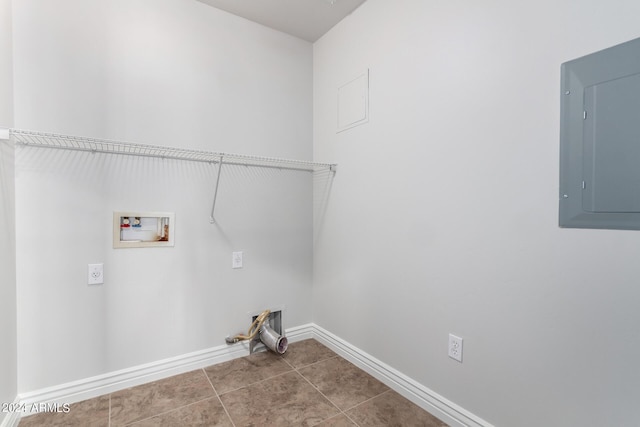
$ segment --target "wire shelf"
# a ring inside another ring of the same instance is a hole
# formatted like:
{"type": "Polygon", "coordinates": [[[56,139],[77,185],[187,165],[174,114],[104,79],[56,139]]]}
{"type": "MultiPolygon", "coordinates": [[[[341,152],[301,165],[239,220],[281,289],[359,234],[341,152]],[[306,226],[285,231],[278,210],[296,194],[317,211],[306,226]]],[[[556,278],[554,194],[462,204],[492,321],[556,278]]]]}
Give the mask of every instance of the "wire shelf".
{"type": "Polygon", "coordinates": [[[108,140],[23,130],[10,129],[9,134],[16,144],[28,146],[91,152],[182,160],[199,162],[216,163],[222,162],[226,165],[238,165],[309,171],[327,170],[336,171],[336,164],[248,155],[185,149],[108,140]]]}

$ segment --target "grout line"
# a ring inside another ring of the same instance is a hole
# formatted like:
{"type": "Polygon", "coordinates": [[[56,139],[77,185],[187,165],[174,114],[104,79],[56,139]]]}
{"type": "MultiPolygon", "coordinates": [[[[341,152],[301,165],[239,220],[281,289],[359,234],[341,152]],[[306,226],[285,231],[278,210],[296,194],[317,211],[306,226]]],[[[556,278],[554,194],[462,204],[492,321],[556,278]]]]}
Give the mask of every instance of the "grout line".
{"type": "Polygon", "coordinates": [[[358,427],[360,427],[360,424],[359,424],[345,412],[342,413],[348,418],[346,419],[348,419],[352,422],[358,427]]]}
{"type": "MultiPolygon", "coordinates": [[[[346,359],[333,351],[333,355],[309,364],[300,367],[296,367],[281,355],[280,359],[285,362],[290,369],[286,371],[237,388],[223,393],[219,393],[206,371],[206,368],[200,368],[201,373],[205,376],[213,391],[213,395],[185,405],[175,407],[170,410],[154,414],[148,417],[126,424],[126,426],[134,426],[138,423],[179,410],[216,397],[221,405],[228,419],[234,427],[237,427],[227,408],[222,401],[221,396],[225,394],[251,387],[256,385],[293,372],[304,379],[307,383],[330,403],[339,412],[325,420],[320,421],[320,423],[343,415],[355,425],[360,426],[357,422],[348,415],[347,412],[372,400],[391,392],[392,390],[388,389],[377,395],[344,410],[339,407],[317,387],[311,381],[301,374],[301,370],[338,358],[346,359]]],[[[108,394],[109,399],[108,426],[113,426],[112,418],[113,406],[112,397],[113,393],[108,394]]],[[[354,364],[355,368],[364,371],[356,365],[354,364]]]]}
{"type": "Polygon", "coordinates": [[[322,420],[312,426],[317,426],[328,421],[335,419],[343,415],[349,420],[356,426],[361,427],[360,425],[351,418],[345,413],[341,411],[341,412],[326,419],[322,420]]]}
{"type": "MultiPolygon", "coordinates": [[[[213,395],[201,399],[196,401],[181,405],[177,405],[168,410],[162,412],[158,412],[144,418],[125,424],[125,426],[135,426],[137,423],[170,413],[177,410],[205,401],[217,396],[217,392],[211,383],[204,369],[200,369],[202,373],[207,381],[212,387],[213,395]]],[[[199,370],[197,369],[189,372],[195,372],[199,370]]],[[[175,376],[182,375],[179,374],[175,376]]]]}
{"type": "Polygon", "coordinates": [[[357,407],[373,400],[384,395],[385,394],[393,391],[390,389],[370,398],[351,407],[345,410],[345,411],[349,411],[357,407]]]}
{"type": "Polygon", "coordinates": [[[287,361],[285,357],[281,355],[282,356],[280,356],[282,360],[286,363],[294,370],[296,370],[296,367],[292,365],[289,361],[287,361]]]}
{"type": "Polygon", "coordinates": [[[253,386],[272,379],[288,374],[289,374],[296,371],[297,370],[293,369],[292,370],[277,374],[270,377],[259,380],[250,384],[245,385],[232,390],[226,391],[220,394],[220,396],[225,395],[229,393],[244,389],[245,388],[253,386]]]}
{"type": "Polygon", "coordinates": [[[228,410],[222,401],[218,392],[206,372],[205,368],[202,368],[202,370],[214,391],[216,396],[229,420],[234,427],[236,427],[236,426],[228,410]]]}
{"type": "Polygon", "coordinates": [[[310,384],[314,390],[316,390],[333,405],[339,410],[342,412],[342,410],[330,399],[314,384],[308,379],[306,377],[296,370],[296,373],[303,378],[306,382],[310,384]]]}
{"type": "Polygon", "coordinates": [[[219,395],[216,396],[222,406],[229,420],[234,427],[236,427],[236,425],[226,407],[222,401],[219,395]]]}
{"type": "Polygon", "coordinates": [[[162,412],[157,413],[145,418],[137,420],[133,422],[124,425],[124,427],[133,426],[141,422],[160,416],[165,415],[170,413],[199,403],[208,400],[218,396],[210,396],[199,400],[185,405],[175,407],[172,409],[162,412]]]}
{"type": "MultiPolygon", "coordinates": [[[[250,386],[278,377],[288,373],[293,372],[296,370],[291,364],[285,361],[290,368],[290,370],[277,374],[271,376],[254,382],[249,384],[244,385],[231,390],[226,391],[222,393],[219,393],[219,395],[223,395],[228,393],[237,391],[250,386]]],[[[250,355],[248,356],[243,356],[245,357],[249,357],[250,355]]]]}
{"type": "Polygon", "coordinates": [[[203,368],[201,369],[207,380],[211,386],[213,390],[217,397],[219,394],[211,381],[207,373],[206,372],[205,368],[203,368]]]}
{"type": "MultiPolygon", "coordinates": [[[[335,407],[341,412],[331,417],[326,420],[321,421],[321,423],[330,419],[343,415],[354,424],[359,427],[361,426],[353,419],[347,414],[347,412],[365,403],[382,396],[387,393],[389,393],[392,389],[388,389],[377,395],[372,397],[349,408],[343,410],[339,407],[316,386],[308,379],[298,371],[302,369],[319,364],[332,359],[339,358],[345,359],[336,353],[335,355],[301,367],[295,369],[308,383],[324,397],[335,407]]],[[[362,369],[355,365],[354,367],[364,372],[362,369]]],[[[346,361],[350,363],[352,362],[346,361]]]]}
{"type": "Polygon", "coordinates": [[[336,408],[340,412],[330,417],[321,421],[316,425],[320,424],[326,421],[343,415],[349,420],[356,426],[360,427],[360,425],[354,420],[344,411],[339,407],[316,386],[312,382],[299,372],[301,368],[302,369],[317,365],[336,358],[342,358],[340,355],[332,351],[334,355],[303,366],[298,367],[294,367],[295,371],[306,381],[311,385],[313,389],[319,393],[336,408]]]}
{"type": "MultiPolygon", "coordinates": [[[[305,377],[299,372],[299,369],[309,367],[341,356],[334,353],[334,355],[310,364],[302,366],[298,368],[287,360],[280,354],[280,360],[284,361],[289,366],[290,370],[279,374],[274,375],[246,385],[239,387],[235,389],[226,391],[223,393],[218,393],[207,374],[210,383],[216,392],[217,396],[225,411],[234,426],[235,427],[233,420],[226,407],[222,401],[220,396],[230,393],[250,387],[273,379],[294,372],[312,386],[313,389],[317,391],[332,405],[336,408],[339,412],[329,419],[343,414],[343,411],[332,401],[326,396],[305,377]]],[[[347,418],[351,420],[348,415],[344,414],[347,418]]],[[[354,422],[357,426],[358,424],[354,422]]],[[[324,420],[320,422],[326,421],[324,420]]]]}
{"type": "Polygon", "coordinates": [[[294,367],[295,370],[304,369],[309,367],[314,366],[318,364],[323,363],[329,360],[331,360],[337,358],[341,358],[341,356],[337,354],[333,355],[335,356],[331,356],[321,360],[311,363],[307,365],[301,366],[298,368],[294,367]]]}
{"type": "MultiPolygon", "coordinates": [[[[308,379],[297,370],[294,371],[308,383],[312,386],[311,387],[319,393],[337,409],[338,409],[339,413],[339,414],[334,415],[334,417],[341,414],[345,412],[339,407],[330,399],[315,385],[308,379]]],[[[312,365],[308,365],[306,366],[310,366],[312,365]]]]}
{"type": "Polygon", "coordinates": [[[385,394],[390,392],[391,390],[390,389],[381,393],[376,396],[370,398],[343,411],[342,412],[347,418],[357,426],[360,427],[360,423],[359,425],[352,417],[351,418],[347,412],[352,410],[372,400],[382,396],[385,394]]]}

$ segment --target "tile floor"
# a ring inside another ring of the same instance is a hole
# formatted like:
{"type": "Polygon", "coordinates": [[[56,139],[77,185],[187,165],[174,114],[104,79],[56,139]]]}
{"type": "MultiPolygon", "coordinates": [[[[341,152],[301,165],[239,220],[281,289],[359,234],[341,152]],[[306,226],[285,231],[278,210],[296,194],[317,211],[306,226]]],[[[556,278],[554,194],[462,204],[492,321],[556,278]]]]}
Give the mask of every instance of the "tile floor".
{"type": "Polygon", "coordinates": [[[339,426],[415,426],[438,427],[447,425],[423,410],[315,340],[306,340],[291,344],[283,356],[270,352],[263,352],[121,391],[73,404],[68,413],[45,413],[28,416],[21,420],[19,427],[50,426],[114,427],[119,426],[143,427],[168,426],[339,426]]]}

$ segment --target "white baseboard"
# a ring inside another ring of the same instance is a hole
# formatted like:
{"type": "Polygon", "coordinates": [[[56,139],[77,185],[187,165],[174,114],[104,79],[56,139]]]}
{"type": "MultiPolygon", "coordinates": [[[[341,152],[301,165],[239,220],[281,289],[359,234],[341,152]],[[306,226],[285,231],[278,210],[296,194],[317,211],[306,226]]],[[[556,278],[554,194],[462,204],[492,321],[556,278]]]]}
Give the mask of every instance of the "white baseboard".
{"type": "Polygon", "coordinates": [[[473,414],[391,367],[322,328],[314,324],[312,328],[313,337],[334,351],[388,386],[395,391],[448,424],[452,427],[493,427],[490,423],[473,414]]]}
{"type": "MultiPolygon", "coordinates": [[[[232,345],[224,344],[220,346],[130,368],[55,386],[25,393],[18,394],[19,400],[22,405],[28,408],[41,403],[74,403],[150,382],[162,379],[248,355],[250,350],[247,342],[240,342],[232,345]]],[[[286,329],[287,338],[291,343],[312,337],[308,326],[286,329]]]]}
{"type": "Polygon", "coordinates": [[[227,345],[196,352],[130,368],[67,383],[30,392],[19,394],[20,401],[28,407],[35,403],[73,403],[96,397],[135,386],[154,381],[247,355],[249,351],[241,345],[225,346],[227,345]]]}
{"type": "MultiPolygon", "coordinates": [[[[73,403],[187,372],[248,355],[249,345],[241,342],[230,346],[224,345],[114,372],[31,392],[20,394],[15,401],[28,408],[33,404],[46,403],[73,403]]],[[[310,338],[314,338],[411,401],[439,418],[453,427],[493,427],[492,425],[382,362],[317,325],[311,323],[286,329],[286,336],[291,343],[310,338]]],[[[10,414],[0,425],[0,427],[16,427],[21,414],[10,414]]]]}

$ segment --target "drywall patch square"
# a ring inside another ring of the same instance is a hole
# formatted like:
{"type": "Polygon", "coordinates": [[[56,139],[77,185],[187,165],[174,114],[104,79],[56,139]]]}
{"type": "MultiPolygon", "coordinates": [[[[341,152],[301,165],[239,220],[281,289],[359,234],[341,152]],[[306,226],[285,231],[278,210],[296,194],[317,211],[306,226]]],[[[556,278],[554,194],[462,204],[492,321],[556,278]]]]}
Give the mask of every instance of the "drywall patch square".
{"type": "Polygon", "coordinates": [[[367,70],[355,78],[342,85],[338,88],[337,129],[337,133],[368,122],[369,118],[369,70],[367,70]]]}

